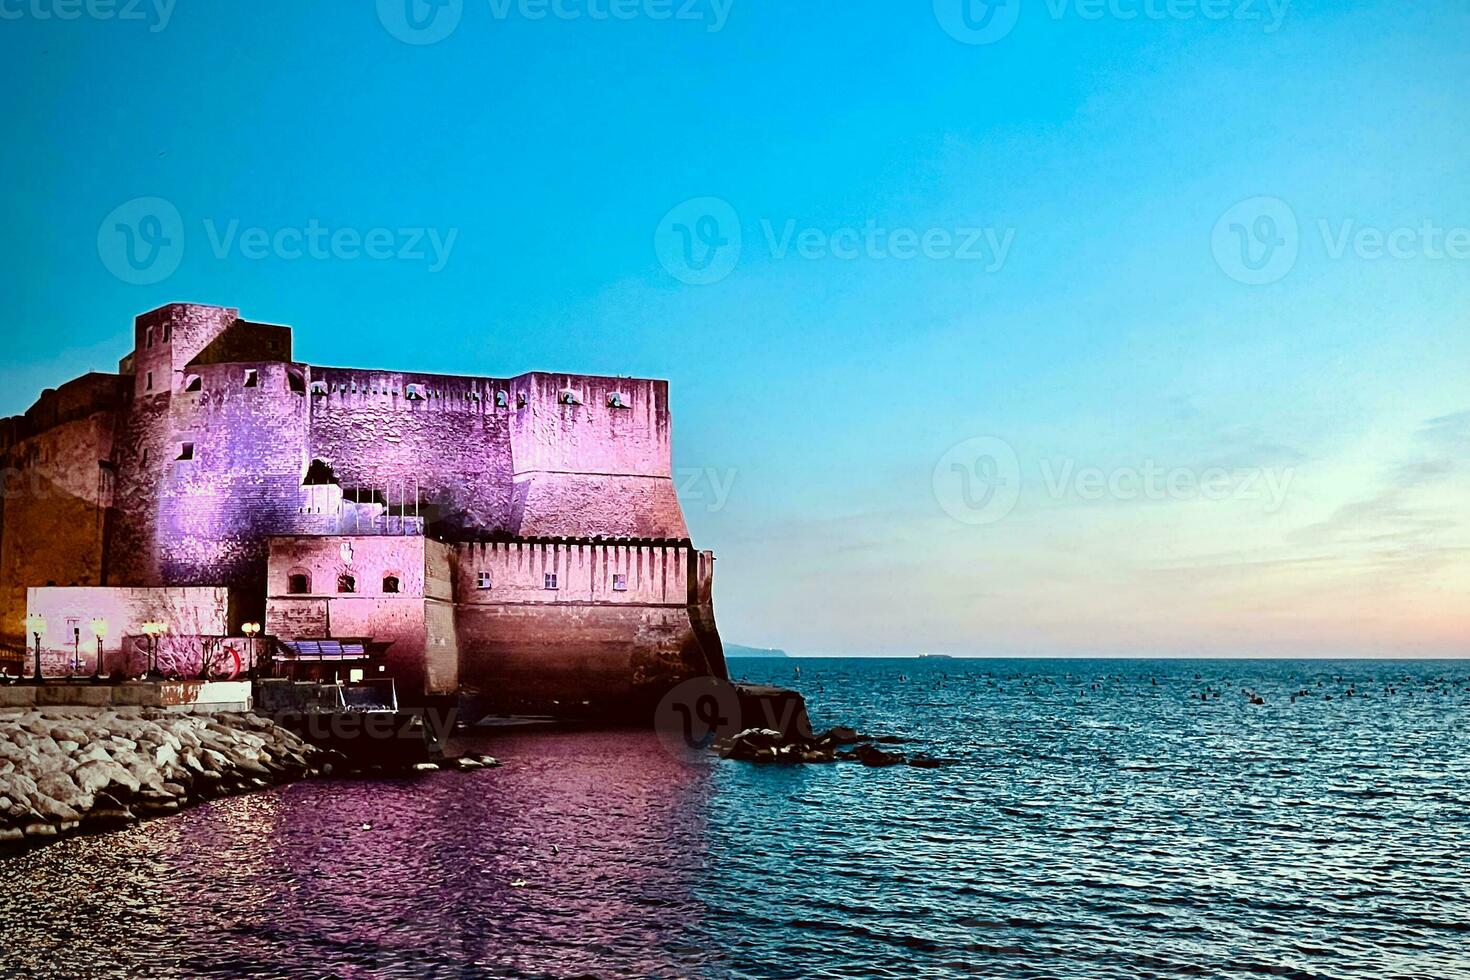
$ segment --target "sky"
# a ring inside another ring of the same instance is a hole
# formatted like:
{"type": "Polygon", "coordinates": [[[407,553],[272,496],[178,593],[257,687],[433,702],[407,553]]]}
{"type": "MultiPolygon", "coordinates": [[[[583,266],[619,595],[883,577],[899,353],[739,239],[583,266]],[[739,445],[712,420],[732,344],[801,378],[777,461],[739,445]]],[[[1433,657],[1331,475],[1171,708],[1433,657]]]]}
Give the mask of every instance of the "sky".
{"type": "Polygon", "coordinates": [[[914,0],[401,0],[224,4],[163,0],[0,0],[0,61],[5,80],[0,281],[9,317],[0,414],[23,412],[39,393],[88,369],[116,369],[136,314],[174,300],[236,306],[246,318],[294,325],[297,357],[312,363],[504,376],[532,369],[660,377],[672,382],[675,471],[694,542],[717,553],[716,612],[725,640],[813,655],[1470,656],[1470,7],[1451,0],[914,0]]]}

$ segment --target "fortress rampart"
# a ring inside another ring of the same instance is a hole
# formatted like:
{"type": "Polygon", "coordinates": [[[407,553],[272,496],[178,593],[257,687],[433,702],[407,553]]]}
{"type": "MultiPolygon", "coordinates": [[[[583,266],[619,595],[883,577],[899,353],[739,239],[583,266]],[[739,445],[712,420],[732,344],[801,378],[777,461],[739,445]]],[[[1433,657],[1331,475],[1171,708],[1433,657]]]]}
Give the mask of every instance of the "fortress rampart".
{"type": "MultiPolygon", "coordinates": [[[[26,415],[0,421],[0,457],[6,478],[0,536],[0,642],[21,646],[27,587],[229,588],[233,619],[265,621],[269,630],[326,630],[325,609],[335,608],[333,630],[352,620],[359,634],[392,632],[394,668],[426,692],[492,687],[511,675],[529,680],[540,670],[629,682],[724,667],[712,614],[690,608],[710,605],[710,555],[693,551],[672,479],[668,385],[664,381],[538,372],[495,378],[315,366],[293,360],[291,328],[243,320],[233,308],[174,303],[136,317],[133,350],[120,360],[118,375],[89,374],[45,393],[26,415]],[[418,545],[398,585],[417,581],[419,591],[368,604],[363,596],[297,599],[272,577],[292,553],[339,554],[343,538],[370,541],[357,555],[418,545]],[[421,573],[443,559],[446,594],[433,593],[421,573]],[[499,586],[474,585],[482,570],[499,586]]],[[[540,686],[561,696],[587,694],[569,680],[540,686]]]]}

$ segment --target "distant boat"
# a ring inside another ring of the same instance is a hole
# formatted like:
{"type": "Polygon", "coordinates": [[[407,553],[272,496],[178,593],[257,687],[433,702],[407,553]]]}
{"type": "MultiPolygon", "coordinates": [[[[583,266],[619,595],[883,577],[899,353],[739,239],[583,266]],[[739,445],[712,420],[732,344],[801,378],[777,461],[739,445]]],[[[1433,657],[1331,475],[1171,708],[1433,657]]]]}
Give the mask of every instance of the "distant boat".
{"type": "Polygon", "coordinates": [[[917,656],[917,659],[939,659],[948,660],[955,659],[952,655],[944,653],[922,653],[917,656]]]}

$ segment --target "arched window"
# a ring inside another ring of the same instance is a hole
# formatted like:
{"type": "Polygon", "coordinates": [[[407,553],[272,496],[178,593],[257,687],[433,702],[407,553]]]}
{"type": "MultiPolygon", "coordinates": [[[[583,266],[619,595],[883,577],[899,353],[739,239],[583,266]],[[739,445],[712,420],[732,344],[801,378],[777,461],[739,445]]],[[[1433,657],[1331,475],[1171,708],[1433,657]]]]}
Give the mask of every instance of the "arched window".
{"type": "Polygon", "coordinates": [[[185,379],[183,391],[188,392],[198,392],[202,391],[202,378],[198,375],[188,375],[185,379]]]}
{"type": "Polygon", "coordinates": [[[347,594],[352,594],[357,592],[357,585],[355,577],[349,574],[343,574],[338,576],[338,585],[337,589],[338,593],[347,594]]]}
{"type": "Polygon", "coordinates": [[[294,595],[309,594],[311,590],[309,574],[302,570],[292,570],[288,575],[288,593],[294,595]]]}
{"type": "Polygon", "coordinates": [[[383,593],[388,594],[398,594],[401,590],[400,578],[395,575],[388,575],[383,578],[382,589],[383,593]]]}

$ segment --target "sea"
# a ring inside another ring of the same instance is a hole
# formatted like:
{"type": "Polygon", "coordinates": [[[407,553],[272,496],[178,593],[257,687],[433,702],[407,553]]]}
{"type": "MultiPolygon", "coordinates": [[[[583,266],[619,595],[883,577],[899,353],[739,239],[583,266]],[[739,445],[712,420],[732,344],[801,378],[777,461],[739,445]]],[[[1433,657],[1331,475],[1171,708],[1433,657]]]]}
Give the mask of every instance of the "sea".
{"type": "Polygon", "coordinates": [[[800,688],[818,726],[841,724],[912,740],[900,749],[949,759],[943,768],[755,765],[673,747],[646,731],[528,731],[467,736],[467,745],[500,758],[501,768],[400,779],[316,780],[209,804],[102,836],[72,838],[0,861],[0,976],[300,977],[1061,978],[1470,978],[1470,663],[1458,661],[832,659],[734,660],[733,676],[800,688]]]}

